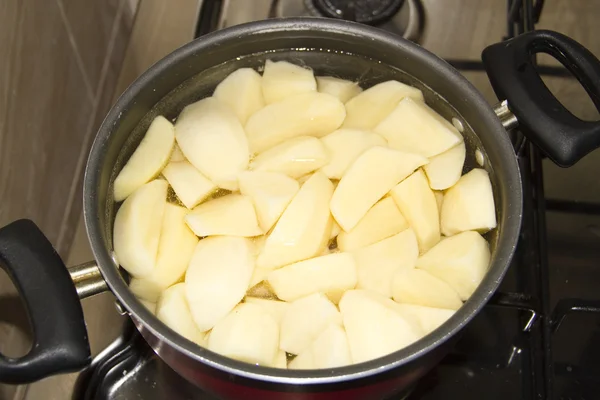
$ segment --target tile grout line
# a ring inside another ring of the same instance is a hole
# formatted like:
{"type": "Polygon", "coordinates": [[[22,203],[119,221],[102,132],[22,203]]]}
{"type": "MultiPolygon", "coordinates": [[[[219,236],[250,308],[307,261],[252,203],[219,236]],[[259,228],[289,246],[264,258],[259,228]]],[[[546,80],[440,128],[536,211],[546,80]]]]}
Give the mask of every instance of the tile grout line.
{"type": "Polygon", "coordinates": [[[66,16],[62,0],[54,0],[57,6],[66,31],[68,36],[71,47],[74,53],[77,64],[83,76],[84,83],[86,87],[87,95],[88,99],[93,103],[94,99],[94,93],[90,82],[89,77],[85,69],[84,64],[79,51],[72,31],[71,26],[66,16]]]}
{"type": "MultiPolygon", "coordinates": [[[[107,48],[105,60],[101,73],[98,85],[96,98],[93,101],[93,112],[86,130],[86,135],[82,144],[82,148],[76,166],[76,171],[78,175],[72,182],[67,198],[67,203],[66,212],[64,213],[57,241],[57,246],[60,250],[65,245],[64,242],[67,229],[67,220],[69,219],[81,178],[82,171],[87,161],[88,153],[88,149],[90,142],[95,136],[92,131],[99,109],[99,103],[102,95],[107,88],[104,87],[109,67],[117,36],[118,28],[123,12],[125,2],[120,2],[111,30],[111,36],[107,48]]],[[[72,244],[71,242],[67,249],[63,249],[67,257],[72,244]]]]}

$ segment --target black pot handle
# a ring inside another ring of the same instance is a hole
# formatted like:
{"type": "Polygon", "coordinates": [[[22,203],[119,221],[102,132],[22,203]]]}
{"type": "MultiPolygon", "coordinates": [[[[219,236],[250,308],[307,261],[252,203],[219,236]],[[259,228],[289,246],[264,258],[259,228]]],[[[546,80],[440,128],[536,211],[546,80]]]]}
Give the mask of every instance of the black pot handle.
{"type": "Polygon", "coordinates": [[[70,372],[81,368],[89,363],[91,357],[83,313],[78,296],[67,269],[47,238],[32,221],[23,219],[14,222],[0,229],[0,265],[9,275],[23,299],[27,308],[32,327],[34,338],[31,351],[22,357],[15,359],[8,358],[0,354],[0,382],[15,384],[31,382],[61,372],[70,372]]]}
{"type": "Polygon", "coordinates": [[[508,101],[508,106],[518,120],[520,130],[552,160],[559,166],[566,167],[571,166],[588,153],[600,146],[600,122],[583,121],[575,116],[564,107],[549,90],[542,80],[533,63],[533,58],[536,53],[545,53],[551,55],[565,66],[578,80],[591,98],[596,107],[600,110],[600,62],[590,51],[574,40],[557,32],[540,30],[523,34],[510,40],[492,45],[483,50],[482,57],[491,83],[497,96],[508,101]]]}

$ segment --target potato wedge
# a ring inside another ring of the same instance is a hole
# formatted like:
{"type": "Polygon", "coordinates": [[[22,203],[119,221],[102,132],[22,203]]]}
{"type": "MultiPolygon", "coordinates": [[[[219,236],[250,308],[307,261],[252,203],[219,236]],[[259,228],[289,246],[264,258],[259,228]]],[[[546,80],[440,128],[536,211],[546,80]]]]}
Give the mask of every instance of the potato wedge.
{"type": "Polygon", "coordinates": [[[417,268],[425,270],[436,277],[449,284],[460,296],[461,300],[465,301],[470,297],[482,280],[486,273],[490,262],[490,250],[487,242],[478,232],[466,231],[445,239],[432,248],[417,260],[417,268]]]}
{"type": "Polygon", "coordinates": [[[295,179],[314,171],[320,168],[329,162],[330,158],[325,147],[321,141],[314,137],[306,136],[302,136],[288,140],[257,155],[250,165],[250,169],[257,171],[278,172],[286,175],[295,179]]]}
{"type": "Polygon", "coordinates": [[[400,152],[383,147],[376,146],[367,150],[361,155],[356,160],[348,169],[340,181],[332,197],[330,205],[331,212],[339,225],[347,232],[354,228],[372,206],[401,181],[422,165],[428,163],[427,159],[418,155],[400,152]]]}
{"type": "Polygon", "coordinates": [[[243,303],[238,305],[225,317],[214,326],[208,339],[208,349],[215,352],[228,357],[253,364],[271,367],[275,365],[278,354],[279,334],[279,327],[277,323],[268,312],[258,305],[247,303],[243,303]]]}
{"type": "Polygon", "coordinates": [[[189,162],[185,161],[171,162],[163,169],[162,173],[172,187],[180,201],[190,210],[205,200],[216,191],[217,186],[207,178],[189,162]]]}
{"type": "Polygon", "coordinates": [[[357,95],[345,103],[347,114],[343,124],[343,128],[370,130],[374,128],[394,110],[399,101],[406,97],[412,98],[419,101],[423,101],[423,94],[419,89],[399,82],[391,80],[377,84],[357,95]]]}
{"type": "Polygon", "coordinates": [[[397,309],[405,315],[414,317],[418,322],[422,330],[427,334],[436,329],[452,316],[455,312],[454,310],[409,304],[398,304],[397,309]]]}
{"type": "Polygon", "coordinates": [[[216,235],[223,235],[249,237],[257,236],[263,233],[259,226],[255,209],[250,197],[239,194],[230,194],[201,204],[192,210],[185,218],[186,222],[192,231],[198,236],[202,237],[216,235]]]}
{"type": "Polygon", "coordinates": [[[341,325],[342,321],[341,316],[335,305],[321,293],[316,293],[297,300],[291,303],[286,312],[281,322],[280,333],[280,349],[293,354],[300,354],[332,323],[341,325]]]}
{"type": "Polygon", "coordinates": [[[356,286],[357,280],[357,270],[354,258],[350,253],[335,253],[302,261],[277,269],[269,274],[267,280],[278,298],[287,301],[293,301],[302,297],[318,292],[326,294],[332,302],[337,303],[343,292],[356,286]]]}
{"type": "Polygon", "coordinates": [[[157,179],[145,184],[139,188],[128,197],[117,211],[113,229],[113,239],[114,251],[119,264],[133,276],[140,278],[150,275],[155,268],[160,236],[166,202],[168,183],[164,180],[157,179]]]}
{"type": "Polygon", "coordinates": [[[339,248],[343,251],[351,251],[373,244],[403,231],[409,227],[408,223],[399,210],[394,201],[391,197],[386,197],[376,203],[357,224],[354,228],[347,232],[341,231],[337,237],[337,243],[339,248]]]}
{"type": "Polygon", "coordinates": [[[417,237],[420,252],[424,253],[440,241],[440,230],[439,213],[434,193],[430,188],[426,177],[422,170],[419,169],[391,190],[392,197],[405,218],[406,218],[417,237]]]}
{"type": "Polygon", "coordinates": [[[322,167],[321,171],[331,179],[341,179],[344,174],[351,164],[365,151],[374,146],[387,146],[387,141],[380,136],[370,132],[348,129],[340,129],[326,136],[321,139],[330,156],[330,161],[322,167]]]}
{"type": "Polygon", "coordinates": [[[160,297],[156,306],[156,314],[157,318],[170,328],[189,340],[201,346],[205,346],[205,338],[206,334],[197,327],[193,320],[185,294],[185,286],[182,282],[165,290],[160,297]]]}
{"type": "Polygon", "coordinates": [[[232,310],[243,298],[247,289],[254,267],[255,262],[252,242],[246,238],[230,236],[216,236],[203,239],[197,245],[189,265],[185,278],[186,294],[191,312],[194,320],[201,331],[209,330],[232,310]]]}
{"type": "Polygon", "coordinates": [[[259,268],[273,269],[316,256],[326,247],[331,231],[332,221],[329,209],[329,204],[333,191],[333,185],[322,172],[317,172],[304,183],[284,212],[266,240],[264,247],[257,260],[257,264],[259,268]]]}
{"type": "Polygon", "coordinates": [[[466,154],[466,150],[464,141],[457,145],[429,159],[429,163],[423,167],[428,179],[431,188],[435,190],[444,190],[454,185],[461,177],[466,154]]]}
{"type": "Polygon", "coordinates": [[[356,261],[358,276],[357,289],[368,289],[376,292],[388,298],[392,298],[392,283],[395,275],[398,271],[414,269],[419,253],[417,239],[412,229],[409,228],[395,235],[370,245],[354,251],[353,254],[356,261]]]}
{"type": "Polygon", "coordinates": [[[327,94],[315,92],[292,96],[281,101],[270,104],[253,114],[248,120],[245,127],[251,152],[256,153],[262,152],[289,139],[300,136],[310,136],[321,137],[334,131],[342,124],[346,115],[346,111],[343,104],[336,98],[327,94]]]}
{"type": "Polygon", "coordinates": [[[399,269],[394,275],[392,279],[392,290],[393,298],[396,302],[420,305],[430,307],[442,308],[456,310],[461,307],[463,303],[454,289],[445,282],[424,270],[423,269],[399,269]]]}
{"type": "Polygon", "coordinates": [[[392,112],[372,130],[382,136],[388,141],[390,148],[398,150],[421,155],[425,157],[432,157],[442,153],[459,144],[464,139],[454,126],[421,101],[415,101],[410,98],[405,98],[399,102],[392,112]]]}
{"type": "Polygon", "coordinates": [[[334,368],[352,364],[348,340],[344,328],[338,324],[332,323],[321,333],[317,337],[306,349],[290,362],[289,369],[323,369],[334,368]]]}
{"type": "Polygon", "coordinates": [[[172,152],[175,141],[175,133],[173,124],[163,117],[159,116],[154,119],[144,137],[132,155],[117,176],[114,182],[114,197],[116,202],[122,201],[143,185],[158,175],[168,162],[172,152]]]}
{"type": "Polygon", "coordinates": [[[283,317],[289,306],[289,303],[283,301],[266,299],[262,298],[254,297],[246,297],[244,301],[246,303],[250,303],[258,305],[262,307],[268,313],[273,317],[279,325],[283,317]]]}
{"type": "Polygon", "coordinates": [[[299,66],[286,61],[281,61],[275,62],[267,59],[264,69],[262,83],[262,90],[266,104],[274,103],[285,99],[292,96],[309,92],[315,92],[317,89],[315,78],[311,69],[299,66]]]}
{"type": "Polygon", "coordinates": [[[358,84],[358,83],[329,76],[316,76],[317,90],[322,93],[327,93],[339,99],[343,103],[345,103],[352,98],[362,92],[362,88],[358,84]]]}
{"type": "Polygon", "coordinates": [[[446,191],[441,212],[441,230],[444,235],[450,236],[460,232],[471,230],[475,230],[483,234],[497,226],[496,213],[493,193],[491,184],[488,173],[483,169],[476,168],[461,177],[455,185],[446,191]]]}
{"type": "Polygon", "coordinates": [[[227,105],[231,108],[242,124],[244,124],[251,115],[265,106],[262,89],[262,78],[260,74],[251,68],[239,68],[222,81],[217,86],[213,94],[214,98],[227,105]]]}
{"type": "Polygon", "coordinates": [[[249,160],[248,142],[243,128],[237,117],[229,107],[214,98],[210,97],[186,106],[179,116],[175,124],[175,133],[177,142],[183,153],[190,163],[209,179],[220,187],[229,190],[238,190],[238,184],[237,175],[248,168],[249,160]]]}

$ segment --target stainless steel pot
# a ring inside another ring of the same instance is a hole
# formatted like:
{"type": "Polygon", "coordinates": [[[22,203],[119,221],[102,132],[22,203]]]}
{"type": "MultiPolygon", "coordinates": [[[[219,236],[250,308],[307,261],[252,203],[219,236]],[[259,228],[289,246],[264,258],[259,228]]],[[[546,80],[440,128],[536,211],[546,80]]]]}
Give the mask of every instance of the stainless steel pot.
{"type": "Polygon", "coordinates": [[[508,266],[518,240],[522,210],[521,184],[516,156],[506,130],[519,123],[521,130],[551,158],[561,165],[570,165],[600,144],[600,124],[581,121],[568,112],[550,93],[535,70],[531,55],[544,51],[558,58],[578,78],[596,104],[600,106],[600,62],[581,45],[555,32],[539,31],[488,47],[482,55],[493,85],[500,98],[507,101],[494,110],[465,78],[447,63],[415,44],[375,28],[338,20],[301,18],[263,21],[233,27],[207,35],[177,50],[154,65],[128,88],[104,120],[93,145],[85,172],[84,193],[85,224],[96,261],[68,272],[48,241],[30,220],[16,221],[0,230],[0,262],[12,278],[27,304],[35,335],[34,347],[28,355],[15,360],[0,357],[0,381],[17,383],[35,380],[52,374],[79,369],[89,363],[90,356],[79,298],[104,290],[108,286],[156,353],[178,373],[209,392],[228,399],[336,398],[351,399],[375,399],[406,389],[440,360],[450,349],[460,331],[482,308],[497,288],[508,266]],[[428,104],[462,128],[468,150],[466,169],[476,165],[475,152],[480,150],[491,177],[497,209],[498,228],[487,236],[493,253],[489,271],[475,293],[453,317],[425,338],[395,353],[361,364],[328,370],[297,371],[272,369],[239,362],[208,351],[183,338],[157,320],[128,290],[126,274],[112,259],[112,225],[116,209],[112,197],[112,181],[139,142],[153,117],[160,113],[174,119],[185,105],[211,94],[216,84],[238,67],[261,67],[267,58],[290,60],[310,66],[318,73],[357,80],[365,87],[389,79],[397,79],[422,89],[428,104]]]}

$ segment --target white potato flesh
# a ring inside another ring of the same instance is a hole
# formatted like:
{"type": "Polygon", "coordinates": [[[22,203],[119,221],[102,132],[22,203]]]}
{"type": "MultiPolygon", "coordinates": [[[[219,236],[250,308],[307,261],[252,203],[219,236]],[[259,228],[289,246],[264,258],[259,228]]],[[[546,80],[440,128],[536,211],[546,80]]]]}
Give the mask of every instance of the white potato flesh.
{"type": "Polygon", "coordinates": [[[345,103],[352,98],[362,92],[362,88],[358,84],[358,83],[329,76],[316,77],[317,86],[317,90],[322,93],[326,93],[336,97],[343,103],[345,103]]]}
{"type": "Polygon", "coordinates": [[[178,162],[185,161],[186,159],[183,153],[177,144],[175,143],[170,157],[169,162],[178,162]]]}
{"type": "Polygon", "coordinates": [[[346,333],[343,327],[335,323],[329,325],[309,346],[290,363],[290,369],[323,369],[334,368],[348,365],[352,363],[348,341],[346,333]]]}
{"type": "Polygon", "coordinates": [[[116,214],[113,231],[113,239],[114,251],[119,264],[133,276],[140,278],[150,275],[155,266],[166,200],[168,185],[167,181],[157,179],[143,185],[130,195],[123,203],[116,214]]]}
{"type": "Polygon", "coordinates": [[[157,318],[170,328],[189,340],[203,346],[205,345],[205,334],[196,325],[192,317],[185,293],[185,286],[182,282],[166,289],[160,297],[156,306],[156,314],[157,318]]]}
{"type": "Polygon", "coordinates": [[[281,215],[298,191],[300,186],[297,181],[284,174],[272,172],[251,171],[241,173],[239,177],[239,182],[241,194],[249,197],[254,205],[259,225],[263,232],[268,232],[277,221],[281,215]]]}
{"type": "Polygon", "coordinates": [[[441,230],[443,235],[450,236],[463,231],[474,230],[484,233],[496,227],[497,225],[495,205],[492,188],[488,173],[483,169],[476,168],[461,177],[457,183],[445,192],[443,205],[441,212],[441,230]]]}
{"type": "Polygon", "coordinates": [[[186,106],[179,116],[175,124],[175,132],[177,142],[188,161],[210,180],[220,187],[229,190],[238,190],[238,185],[237,175],[242,171],[247,169],[249,162],[248,142],[243,128],[237,117],[229,107],[214,98],[210,97],[186,106]]]}
{"type": "Polygon", "coordinates": [[[440,241],[440,230],[439,213],[435,196],[429,185],[426,177],[422,170],[419,170],[394,187],[391,192],[393,199],[407,221],[416,234],[419,245],[420,252],[424,253],[440,241]]]}
{"type": "Polygon", "coordinates": [[[374,205],[357,224],[354,228],[347,232],[341,231],[337,238],[337,245],[343,251],[352,251],[372,244],[401,232],[409,227],[408,223],[399,210],[394,201],[391,197],[385,197],[374,205]]]}
{"type": "Polygon", "coordinates": [[[275,366],[276,359],[278,354],[279,334],[279,326],[272,316],[261,307],[255,304],[243,303],[237,306],[224,318],[215,325],[208,339],[208,349],[215,352],[228,357],[253,364],[271,367],[275,366]]]}
{"type": "Polygon", "coordinates": [[[284,212],[268,237],[262,251],[257,260],[257,264],[259,268],[273,269],[299,261],[313,257],[320,253],[326,246],[330,236],[332,221],[329,209],[329,204],[333,191],[333,184],[322,172],[317,172],[304,183],[284,212]]]}
{"type": "Polygon", "coordinates": [[[200,237],[216,235],[224,235],[250,237],[261,235],[264,232],[259,228],[256,212],[254,206],[250,197],[239,194],[230,194],[201,204],[192,210],[186,217],[186,222],[193,232],[200,237]]]}
{"type": "Polygon", "coordinates": [[[337,223],[334,219],[332,222],[332,227],[330,236],[330,240],[337,237],[342,231],[341,227],[337,223]]]}
{"type": "Polygon", "coordinates": [[[438,208],[438,210],[441,218],[441,216],[442,206],[444,197],[444,193],[441,191],[433,190],[434,194],[438,208]]]}
{"type": "Polygon", "coordinates": [[[244,296],[253,272],[255,262],[252,241],[246,238],[230,236],[216,236],[200,240],[191,259],[185,278],[186,294],[194,320],[201,331],[208,331],[220,320],[227,315],[244,296]]]}
{"type": "Polygon", "coordinates": [[[387,146],[386,140],[374,133],[364,131],[349,129],[340,129],[326,136],[321,139],[327,150],[330,156],[330,160],[321,170],[331,179],[341,179],[344,174],[351,164],[363,153],[368,149],[374,146],[387,146]]]}
{"type": "Polygon", "coordinates": [[[275,362],[273,368],[287,369],[287,355],[285,351],[279,350],[277,354],[275,362]]]}
{"type": "Polygon", "coordinates": [[[404,316],[396,309],[397,304],[375,292],[364,290],[350,290],[345,293],[341,300],[339,305],[347,335],[351,355],[353,363],[360,363],[384,356],[408,346],[422,337],[424,333],[420,326],[404,316]]]}
{"type": "Polygon", "coordinates": [[[425,270],[436,277],[449,284],[460,296],[461,300],[465,301],[470,297],[482,280],[486,273],[490,262],[490,250],[487,242],[478,232],[466,231],[445,239],[421,256],[417,261],[417,268],[425,270]]]}
{"type": "Polygon", "coordinates": [[[396,302],[414,304],[418,305],[456,310],[461,307],[463,303],[454,289],[445,282],[424,270],[418,269],[400,269],[394,275],[392,281],[392,288],[393,298],[396,302]]]}
{"type": "Polygon", "coordinates": [[[250,289],[262,282],[266,279],[268,275],[272,270],[270,269],[255,267],[253,274],[248,287],[250,289]]]}
{"type": "Polygon", "coordinates": [[[189,211],[185,208],[168,202],[165,207],[155,267],[150,274],[142,279],[131,279],[130,289],[140,298],[155,302],[163,290],[181,280],[187,268],[197,243],[198,239],[186,224],[184,219],[189,211]]]}
{"type": "Polygon", "coordinates": [[[422,165],[426,164],[428,160],[422,156],[401,152],[383,147],[376,146],[367,150],[361,155],[354,162],[348,169],[340,181],[332,197],[330,207],[334,218],[344,231],[349,231],[355,227],[373,205],[401,181],[422,165]]]}
{"type": "Polygon", "coordinates": [[[358,274],[358,279],[357,288],[362,289],[368,289],[376,292],[388,298],[392,298],[392,281],[397,271],[412,269],[415,267],[419,252],[416,237],[412,229],[407,229],[402,232],[378,242],[357,250],[353,252],[356,262],[358,274]]]}
{"type": "Polygon", "coordinates": [[[423,95],[421,91],[414,87],[393,80],[380,83],[366,90],[352,98],[345,104],[347,115],[342,126],[346,128],[370,130],[376,127],[379,123],[391,113],[399,102],[404,98],[408,97],[419,101],[423,101],[423,95]]]}
{"type": "Polygon", "coordinates": [[[187,208],[191,209],[206,199],[217,190],[217,186],[206,177],[190,163],[186,160],[177,162],[171,162],[163,169],[162,173],[173,189],[179,199],[187,208]]]}
{"type": "Polygon", "coordinates": [[[302,353],[331,323],[340,324],[340,326],[342,321],[341,316],[335,305],[324,295],[319,292],[297,300],[291,303],[286,312],[281,322],[280,333],[280,349],[296,355],[302,353]]]}
{"type": "Polygon", "coordinates": [[[265,311],[271,315],[278,324],[280,324],[283,317],[289,306],[289,303],[283,301],[267,299],[255,297],[246,297],[244,301],[247,303],[255,304],[261,306],[265,311]]]}
{"type": "Polygon", "coordinates": [[[409,304],[398,304],[398,309],[407,316],[410,315],[416,319],[426,335],[436,329],[450,318],[455,312],[454,310],[409,304]]]}
{"type": "Polygon", "coordinates": [[[440,154],[429,159],[429,163],[423,167],[429,181],[430,187],[435,190],[444,190],[452,186],[460,179],[462,172],[466,154],[465,144],[464,141],[440,154]]]}
{"type": "Polygon", "coordinates": [[[250,169],[257,171],[265,171],[282,173],[293,178],[298,178],[316,170],[328,163],[330,159],[324,144],[318,138],[307,136],[303,136],[290,139],[257,155],[250,165],[250,169]]]}
{"type": "Polygon", "coordinates": [[[317,89],[317,84],[312,70],[284,61],[275,62],[267,59],[264,69],[262,83],[262,90],[266,104],[274,103],[285,99],[292,96],[309,92],[315,92],[317,89]]]}
{"type": "Polygon", "coordinates": [[[161,115],[154,119],[144,137],[134,152],[116,178],[114,182],[114,198],[116,202],[122,201],[143,185],[156,177],[168,162],[172,152],[174,144],[175,136],[173,125],[161,115]]]}
{"type": "Polygon", "coordinates": [[[277,269],[269,274],[267,280],[277,297],[285,301],[293,301],[302,297],[318,292],[324,293],[336,304],[343,292],[356,286],[357,280],[357,270],[354,258],[350,253],[335,253],[302,261],[277,269]]]}
{"type": "Polygon", "coordinates": [[[406,98],[399,102],[392,112],[375,127],[373,131],[387,139],[390,148],[421,155],[425,157],[432,157],[442,153],[462,142],[463,138],[454,126],[421,101],[415,101],[410,98],[406,98]]]}
{"type": "Polygon", "coordinates": [[[344,104],[334,97],[323,93],[316,92],[297,95],[285,99],[279,102],[270,104],[253,114],[248,120],[245,126],[251,153],[258,153],[262,152],[289,139],[300,136],[310,136],[321,137],[334,131],[342,124],[346,115],[344,104]]]}
{"type": "Polygon", "coordinates": [[[260,74],[251,68],[240,68],[233,72],[218,85],[213,93],[213,97],[230,107],[238,118],[241,123],[245,124],[250,115],[262,108],[265,104],[262,91],[262,78],[260,74]]]}

